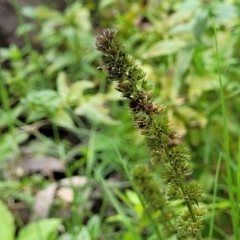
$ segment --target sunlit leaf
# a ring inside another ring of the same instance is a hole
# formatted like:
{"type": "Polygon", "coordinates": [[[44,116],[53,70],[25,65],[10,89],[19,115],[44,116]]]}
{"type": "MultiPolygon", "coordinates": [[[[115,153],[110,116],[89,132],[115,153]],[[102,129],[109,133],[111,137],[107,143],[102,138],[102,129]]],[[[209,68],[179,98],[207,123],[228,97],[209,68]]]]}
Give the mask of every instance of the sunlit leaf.
{"type": "Polygon", "coordinates": [[[218,3],[214,8],[214,13],[216,17],[216,21],[220,23],[231,20],[231,19],[239,17],[238,16],[238,11],[236,7],[231,4],[227,3],[218,3]]]}
{"type": "Polygon", "coordinates": [[[178,109],[178,113],[181,117],[186,122],[190,125],[198,126],[202,128],[206,126],[207,120],[206,116],[197,111],[192,108],[186,106],[182,106],[182,107],[178,109]]]}
{"type": "Polygon", "coordinates": [[[82,80],[75,82],[70,86],[69,93],[67,98],[67,102],[71,105],[75,105],[77,102],[81,102],[82,100],[83,94],[85,90],[89,89],[94,87],[96,85],[92,82],[87,80],[82,80]]]}
{"type": "Polygon", "coordinates": [[[50,119],[50,120],[58,126],[64,127],[66,128],[73,129],[74,127],[74,123],[72,119],[69,115],[64,109],[61,109],[57,111],[50,119]]]}
{"type": "Polygon", "coordinates": [[[137,193],[129,190],[128,191],[127,189],[126,194],[128,198],[132,204],[136,204],[140,203],[140,200],[137,194],[135,194],[137,193]]]}
{"type": "Polygon", "coordinates": [[[91,240],[91,237],[89,233],[87,228],[86,227],[82,227],[82,228],[80,232],[77,236],[76,239],[79,240],[91,240]]]}
{"type": "Polygon", "coordinates": [[[135,233],[133,233],[129,231],[124,235],[123,240],[135,240],[136,238],[134,234],[135,233]]]}
{"type": "Polygon", "coordinates": [[[95,122],[109,124],[113,124],[118,125],[120,122],[110,117],[109,112],[109,108],[108,108],[105,106],[106,104],[104,99],[102,95],[101,96],[100,94],[93,97],[92,97],[87,101],[81,103],[75,110],[75,114],[84,116],[88,118],[91,122],[95,122]]]}
{"type": "Polygon", "coordinates": [[[69,87],[67,83],[67,77],[65,73],[64,72],[60,72],[57,77],[57,89],[60,96],[63,101],[65,102],[66,99],[69,91],[69,87]]]}
{"type": "Polygon", "coordinates": [[[14,219],[10,212],[4,203],[0,201],[0,235],[0,239],[3,240],[13,240],[14,238],[15,231],[14,226],[14,219]]]}
{"type": "Polygon", "coordinates": [[[61,220],[57,218],[52,218],[54,219],[45,219],[33,222],[29,224],[20,230],[17,240],[36,240],[40,239],[49,240],[53,240],[55,239],[54,235],[56,236],[57,231],[57,227],[58,227],[61,221],[61,220]]]}
{"type": "Polygon", "coordinates": [[[33,18],[37,16],[36,15],[37,9],[35,7],[31,6],[26,6],[22,8],[22,14],[27,17],[29,18],[33,18]]]}
{"type": "Polygon", "coordinates": [[[109,5],[114,3],[118,0],[101,0],[99,6],[100,9],[103,9],[109,5]]]}
{"type": "Polygon", "coordinates": [[[101,221],[100,217],[97,215],[93,215],[88,222],[87,227],[92,239],[97,239],[99,235],[100,231],[100,227],[101,221]]]}
{"type": "Polygon", "coordinates": [[[73,64],[76,59],[74,55],[72,53],[68,52],[63,54],[58,54],[58,57],[55,59],[54,60],[49,66],[46,70],[47,70],[48,74],[51,74],[59,70],[63,69],[63,68],[72,64],[73,64]]]}
{"type": "Polygon", "coordinates": [[[180,40],[168,40],[166,41],[162,41],[155,44],[148,50],[144,53],[142,57],[145,58],[149,58],[156,57],[164,55],[168,55],[176,53],[184,46],[184,42],[180,40]]]}

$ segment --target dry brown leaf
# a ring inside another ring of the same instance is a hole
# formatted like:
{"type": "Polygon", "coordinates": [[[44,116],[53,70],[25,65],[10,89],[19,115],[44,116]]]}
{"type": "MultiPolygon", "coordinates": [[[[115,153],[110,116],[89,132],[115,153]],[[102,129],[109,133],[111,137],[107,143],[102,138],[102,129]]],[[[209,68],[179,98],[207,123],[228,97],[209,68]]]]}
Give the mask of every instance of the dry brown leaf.
{"type": "Polygon", "coordinates": [[[64,187],[75,187],[77,188],[82,187],[86,185],[88,181],[87,177],[83,176],[72,176],[74,177],[66,178],[65,178],[60,181],[60,185],[64,187]]]}
{"type": "Polygon", "coordinates": [[[57,187],[57,183],[52,183],[47,187],[36,194],[33,207],[33,213],[31,217],[31,220],[46,218],[48,217],[49,212],[50,208],[55,196],[55,194],[57,187]]]}
{"type": "Polygon", "coordinates": [[[86,199],[89,198],[90,194],[90,187],[86,184],[90,181],[84,176],[74,176],[72,177],[63,179],[58,183],[60,183],[60,187],[57,191],[56,196],[63,200],[64,202],[69,203],[73,202],[74,198],[74,189],[78,189],[81,191],[82,195],[82,197],[86,199]],[[87,188],[84,187],[88,186],[87,187],[87,188]]]}
{"type": "Polygon", "coordinates": [[[65,170],[65,166],[64,162],[57,158],[50,156],[33,156],[35,157],[24,158],[23,161],[23,167],[24,171],[28,174],[39,172],[43,174],[44,175],[49,175],[53,172],[64,172],[65,170]]]}
{"type": "Polygon", "coordinates": [[[74,194],[73,189],[69,188],[62,187],[64,188],[61,188],[58,190],[56,195],[65,202],[68,203],[69,203],[73,202],[74,196],[74,194]]]}

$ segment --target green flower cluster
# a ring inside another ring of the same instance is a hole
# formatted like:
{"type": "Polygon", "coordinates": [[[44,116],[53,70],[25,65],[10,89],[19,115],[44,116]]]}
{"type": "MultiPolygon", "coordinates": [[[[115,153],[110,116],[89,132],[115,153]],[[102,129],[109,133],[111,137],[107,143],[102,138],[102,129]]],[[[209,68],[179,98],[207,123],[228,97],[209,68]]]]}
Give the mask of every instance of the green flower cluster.
{"type": "Polygon", "coordinates": [[[161,164],[162,168],[161,177],[166,184],[168,200],[183,199],[187,206],[187,211],[190,218],[186,218],[186,214],[181,214],[178,218],[177,229],[179,236],[192,236],[201,239],[201,230],[203,226],[203,216],[206,212],[206,210],[198,206],[198,202],[202,199],[203,195],[200,185],[195,181],[186,184],[185,178],[190,174],[192,170],[190,162],[191,159],[188,148],[183,144],[176,145],[175,143],[178,138],[178,134],[170,122],[165,110],[164,106],[154,102],[151,96],[152,92],[152,87],[145,78],[145,73],[138,67],[134,58],[126,53],[125,47],[115,38],[117,31],[113,29],[105,29],[102,34],[98,34],[96,38],[96,49],[102,52],[100,69],[104,70],[107,74],[108,81],[117,81],[116,90],[120,91],[124,97],[128,100],[129,107],[133,116],[134,126],[139,129],[141,134],[145,136],[147,148],[151,157],[152,164],[161,164]]]}
{"type": "Polygon", "coordinates": [[[159,186],[159,183],[156,182],[153,177],[153,173],[149,167],[143,164],[138,164],[133,167],[131,174],[135,185],[143,203],[145,208],[146,212],[152,216],[156,222],[160,223],[166,227],[164,227],[165,233],[164,231],[164,236],[169,236],[176,231],[174,227],[170,221],[175,214],[172,208],[167,207],[167,200],[164,193],[164,189],[159,186]]]}
{"type": "Polygon", "coordinates": [[[155,181],[153,181],[151,173],[148,167],[142,164],[135,165],[132,171],[132,176],[137,186],[139,192],[143,195],[145,195],[146,203],[149,210],[152,211],[162,210],[165,203],[166,203],[166,199],[160,191],[160,189],[158,185],[155,181]]]}

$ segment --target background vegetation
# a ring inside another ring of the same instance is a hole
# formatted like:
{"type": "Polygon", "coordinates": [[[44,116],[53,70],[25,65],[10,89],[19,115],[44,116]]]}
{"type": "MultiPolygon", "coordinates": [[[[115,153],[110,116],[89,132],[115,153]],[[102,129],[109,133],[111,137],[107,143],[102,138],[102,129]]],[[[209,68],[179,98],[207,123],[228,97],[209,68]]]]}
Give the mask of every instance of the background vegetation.
{"type": "Polygon", "coordinates": [[[0,126],[0,213],[0,239],[8,240],[39,239],[45,240],[90,239],[142,240],[167,239],[178,239],[172,227],[174,223],[173,212],[179,212],[183,207],[182,202],[174,202],[165,206],[167,212],[166,216],[153,212],[149,206],[154,198],[142,199],[140,192],[132,181],[130,173],[138,163],[143,165],[152,176],[143,176],[154,182],[160,197],[164,196],[164,188],[159,174],[161,170],[152,168],[142,137],[137,130],[132,127],[132,120],[126,103],[114,88],[114,84],[106,81],[105,74],[98,70],[100,55],[95,48],[95,34],[106,28],[114,28],[118,30],[118,39],[124,43],[129,53],[137,59],[140,67],[147,73],[147,78],[154,87],[154,99],[166,107],[170,118],[181,137],[180,141],[184,141],[189,147],[192,153],[193,175],[203,187],[206,197],[202,204],[209,210],[204,222],[203,239],[240,239],[239,220],[240,186],[240,146],[239,141],[240,91],[239,87],[240,71],[240,5],[238,1],[202,1],[198,0],[174,1],[121,1],[109,0],[93,1],[69,1],[65,10],[56,10],[45,5],[20,7],[18,0],[13,2],[19,22],[16,34],[24,38],[24,48],[13,44],[8,47],[0,49],[0,87],[1,91],[0,126]],[[167,218],[170,225],[164,224],[167,218]]]}

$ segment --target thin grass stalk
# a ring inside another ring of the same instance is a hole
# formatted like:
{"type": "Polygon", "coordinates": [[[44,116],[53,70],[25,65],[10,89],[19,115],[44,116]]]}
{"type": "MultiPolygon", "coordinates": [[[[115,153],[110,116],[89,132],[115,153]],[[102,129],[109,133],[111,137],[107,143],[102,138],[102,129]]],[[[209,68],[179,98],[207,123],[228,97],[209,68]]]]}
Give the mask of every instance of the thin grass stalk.
{"type": "Polygon", "coordinates": [[[233,179],[231,165],[230,146],[230,141],[229,137],[228,128],[227,111],[223,85],[222,80],[221,64],[218,46],[217,33],[216,26],[214,20],[214,36],[216,51],[217,59],[218,71],[220,90],[220,95],[221,105],[223,120],[223,138],[226,167],[227,181],[229,192],[229,198],[231,205],[231,209],[232,221],[234,236],[236,240],[239,239],[239,226],[238,228],[239,223],[237,222],[238,216],[237,218],[238,210],[238,203],[236,203],[234,195],[234,183],[233,179]]]}
{"type": "Polygon", "coordinates": [[[215,215],[215,212],[216,208],[215,210],[216,199],[218,187],[218,181],[220,169],[222,157],[220,156],[219,156],[217,164],[217,167],[215,175],[214,184],[213,194],[212,205],[211,217],[210,222],[210,226],[208,239],[211,240],[213,236],[214,219],[215,215]]]}

